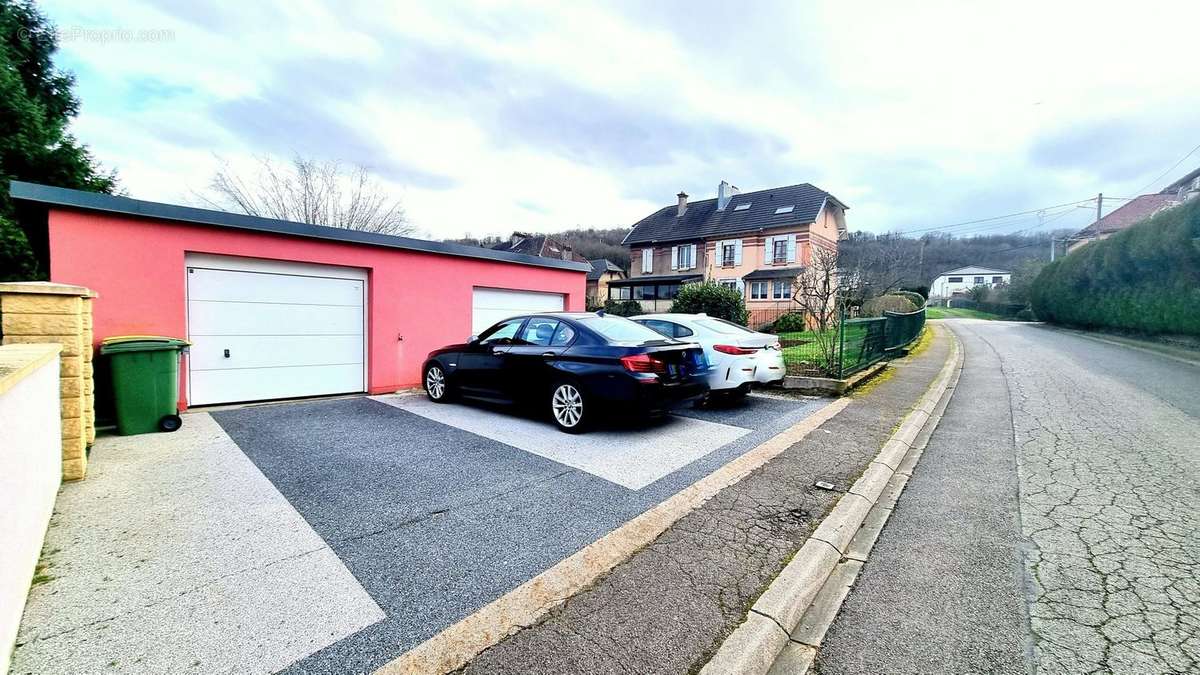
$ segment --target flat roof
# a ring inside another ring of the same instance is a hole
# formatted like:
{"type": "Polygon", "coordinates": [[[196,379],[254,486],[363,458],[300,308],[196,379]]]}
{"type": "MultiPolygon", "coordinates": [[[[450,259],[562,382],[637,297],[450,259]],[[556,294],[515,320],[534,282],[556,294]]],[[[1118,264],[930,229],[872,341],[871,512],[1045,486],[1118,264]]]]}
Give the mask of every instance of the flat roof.
{"type": "Polygon", "coordinates": [[[555,259],[446,242],[441,242],[281,220],[207,209],[140,200],[118,196],[56,187],[14,180],[10,184],[10,196],[15,200],[85,211],[96,211],[206,226],[210,226],[398,249],[584,272],[592,271],[589,263],[555,259]]]}

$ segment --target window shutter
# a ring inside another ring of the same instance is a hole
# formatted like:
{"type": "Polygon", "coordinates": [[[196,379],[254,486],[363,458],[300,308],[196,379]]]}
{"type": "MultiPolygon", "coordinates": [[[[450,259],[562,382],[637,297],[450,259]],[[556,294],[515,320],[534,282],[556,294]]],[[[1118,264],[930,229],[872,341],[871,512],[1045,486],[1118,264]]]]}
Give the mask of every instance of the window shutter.
{"type": "Polygon", "coordinates": [[[764,246],[763,263],[767,265],[773,264],[774,260],[774,242],[777,237],[769,236],[764,239],[764,246]]]}
{"type": "Polygon", "coordinates": [[[792,263],[796,262],[796,235],[787,235],[787,262],[792,263]]]}
{"type": "Polygon", "coordinates": [[[742,240],[740,239],[735,241],[734,262],[735,265],[742,265],[742,240]]]}
{"type": "Polygon", "coordinates": [[[675,270],[680,269],[678,256],[679,246],[673,246],[671,249],[671,270],[675,270]]]}
{"type": "Polygon", "coordinates": [[[650,274],[653,270],[653,253],[652,249],[643,249],[642,254],[642,274],[650,274]]]}
{"type": "Polygon", "coordinates": [[[696,267],[697,249],[697,244],[691,244],[689,253],[688,262],[688,269],[693,269],[696,267]]]}

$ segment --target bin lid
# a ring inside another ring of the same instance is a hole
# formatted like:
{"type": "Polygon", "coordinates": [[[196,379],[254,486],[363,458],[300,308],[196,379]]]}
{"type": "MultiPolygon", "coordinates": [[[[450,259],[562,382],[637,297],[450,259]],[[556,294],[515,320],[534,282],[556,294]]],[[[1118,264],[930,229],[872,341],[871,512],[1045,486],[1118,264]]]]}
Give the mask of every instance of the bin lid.
{"type": "Polygon", "coordinates": [[[177,350],[191,345],[187,340],[163,336],[139,335],[128,335],[126,336],[115,336],[104,339],[101,343],[100,354],[106,354],[128,352],[137,352],[167,350],[177,350]]]}

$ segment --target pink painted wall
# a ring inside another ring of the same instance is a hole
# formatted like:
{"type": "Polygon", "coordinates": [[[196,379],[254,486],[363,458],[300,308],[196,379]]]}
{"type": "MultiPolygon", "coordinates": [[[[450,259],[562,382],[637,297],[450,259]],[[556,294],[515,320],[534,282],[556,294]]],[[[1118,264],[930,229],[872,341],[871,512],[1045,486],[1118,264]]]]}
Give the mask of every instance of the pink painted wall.
{"type": "MultiPolygon", "coordinates": [[[[191,252],[355,267],[368,270],[368,387],[372,394],[419,385],[421,364],[429,351],[446,344],[462,342],[471,334],[472,288],[487,287],[565,293],[568,312],[584,310],[585,273],[526,265],[130,217],[52,208],[49,215],[50,280],[85,286],[100,293],[94,304],[94,335],[97,342],[106,337],[125,334],[159,334],[186,338],[185,254],[191,252]]],[[[186,406],[186,382],[181,382],[181,403],[186,406]]]]}

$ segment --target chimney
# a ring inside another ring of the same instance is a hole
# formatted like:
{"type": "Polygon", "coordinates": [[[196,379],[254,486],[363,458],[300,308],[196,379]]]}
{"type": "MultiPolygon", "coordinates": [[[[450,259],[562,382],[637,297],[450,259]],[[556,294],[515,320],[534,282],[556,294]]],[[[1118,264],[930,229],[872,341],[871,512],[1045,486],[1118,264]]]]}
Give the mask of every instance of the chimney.
{"type": "Polygon", "coordinates": [[[718,187],[717,209],[722,212],[731,200],[732,196],[740,194],[740,190],[735,186],[733,186],[726,181],[722,180],[718,187]]]}
{"type": "Polygon", "coordinates": [[[687,200],[688,196],[687,193],[681,191],[681,192],[677,194],[678,200],[678,207],[677,216],[682,216],[686,212],[687,208],[687,200]]]}

